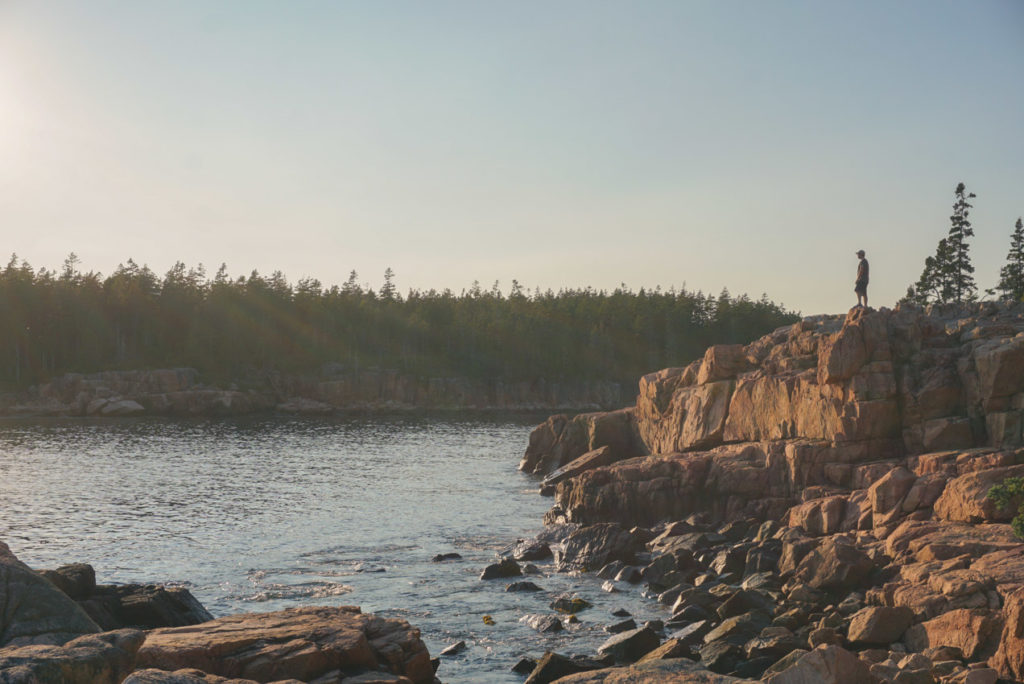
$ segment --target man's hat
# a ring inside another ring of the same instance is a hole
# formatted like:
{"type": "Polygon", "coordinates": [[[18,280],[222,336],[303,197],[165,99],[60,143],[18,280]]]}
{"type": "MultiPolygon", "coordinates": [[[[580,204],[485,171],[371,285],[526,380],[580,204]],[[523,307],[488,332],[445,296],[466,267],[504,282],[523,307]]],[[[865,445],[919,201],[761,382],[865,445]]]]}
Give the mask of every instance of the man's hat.
{"type": "Polygon", "coordinates": [[[858,250],[856,253],[857,256],[863,256],[865,253],[865,251],[863,250],[858,250]]]}

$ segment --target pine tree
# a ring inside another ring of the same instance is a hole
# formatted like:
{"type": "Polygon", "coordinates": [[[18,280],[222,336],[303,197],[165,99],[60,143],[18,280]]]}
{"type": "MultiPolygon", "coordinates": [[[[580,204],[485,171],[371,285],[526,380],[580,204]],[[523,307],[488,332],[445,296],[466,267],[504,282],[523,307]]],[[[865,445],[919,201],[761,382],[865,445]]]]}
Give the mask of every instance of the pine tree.
{"type": "Polygon", "coordinates": [[[1007,256],[1007,262],[1000,271],[1000,281],[996,288],[1001,292],[1004,298],[1019,301],[1024,300],[1024,224],[1019,216],[1016,222],[1014,231],[1011,235],[1011,243],[1010,250],[1007,256]]]}
{"type": "Polygon", "coordinates": [[[380,298],[389,301],[396,299],[397,289],[394,283],[394,271],[389,267],[385,269],[384,278],[384,283],[380,290],[380,298]]]}
{"type": "Polygon", "coordinates": [[[965,184],[960,182],[955,191],[956,200],[953,206],[953,213],[950,217],[951,225],[947,238],[949,254],[943,269],[944,281],[950,286],[949,299],[943,297],[944,301],[954,301],[958,303],[965,301],[973,301],[976,297],[976,286],[973,276],[974,268],[970,260],[967,238],[975,236],[968,219],[969,209],[973,206],[967,202],[977,195],[966,192],[965,184]]]}
{"type": "Polygon", "coordinates": [[[976,297],[976,288],[973,276],[974,268],[970,260],[968,238],[974,235],[968,216],[971,206],[967,200],[975,197],[975,193],[967,193],[962,181],[955,190],[956,199],[950,219],[951,225],[948,235],[939,241],[934,256],[927,257],[924,268],[917,282],[908,289],[903,301],[910,301],[919,304],[973,301],[976,297]]]}

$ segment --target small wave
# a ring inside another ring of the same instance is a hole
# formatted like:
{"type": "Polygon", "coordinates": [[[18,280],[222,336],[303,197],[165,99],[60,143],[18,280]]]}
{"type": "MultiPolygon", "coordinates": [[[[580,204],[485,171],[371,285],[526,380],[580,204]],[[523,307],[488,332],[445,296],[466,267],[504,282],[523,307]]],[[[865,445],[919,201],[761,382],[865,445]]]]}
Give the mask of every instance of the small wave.
{"type": "Polygon", "coordinates": [[[352,586],[336,583],[307,583],[295,585],[279,584],[269,584],[252,594],[238,595],[233,598],[248,602],[263,602],[272,600],[291,599],[319,599],[344,595],[353,592],[352,586]]]}
{"type": "Polygon", "coordinates": [[[267,576],[305,576],[328,577],[344,577],[354,575],[359,570],[337,570],[303,567],[297,568],[281,568],[251,569],[246,572],[247,576],[251,582],[256,583],[263,581],[267,576]]]}

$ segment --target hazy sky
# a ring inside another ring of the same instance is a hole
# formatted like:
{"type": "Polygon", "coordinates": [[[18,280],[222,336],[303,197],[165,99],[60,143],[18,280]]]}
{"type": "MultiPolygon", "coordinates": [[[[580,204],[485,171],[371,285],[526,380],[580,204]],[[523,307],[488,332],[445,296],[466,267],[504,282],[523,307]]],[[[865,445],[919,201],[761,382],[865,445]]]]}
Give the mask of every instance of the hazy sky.
{"type": "Polygon", "coordinates": [[[948,229],[954,187],[961,180],[975,193],[973,254],[980,285],[994,285],[1016,218],[1024,213],[1024,3],[1019,0],[945,1],[564,1],[452,2],[58,1],[0,0],[0,249],[54,269],[74,250],[87,268],[108,273],[130,257],[162,274],[178,259],[214,270],[224,261],[233,275],[282,269],[293,282],[305,275],[340,284],[352,268],[376,288],[390,265],[400,288],[467,288],[473,282],[549,287],[679,286],[767,295],[807,314],[851,307],[856,248],[866,249],[872,265],[871,304],[893,304],[948,229]]]}

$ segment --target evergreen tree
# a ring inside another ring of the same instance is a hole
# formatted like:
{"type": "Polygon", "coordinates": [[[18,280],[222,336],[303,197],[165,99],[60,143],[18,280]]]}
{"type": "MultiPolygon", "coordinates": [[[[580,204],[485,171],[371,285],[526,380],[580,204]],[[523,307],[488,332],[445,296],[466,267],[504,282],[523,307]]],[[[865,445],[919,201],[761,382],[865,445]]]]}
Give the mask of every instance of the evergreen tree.
{"type": "Polygon", "coordinates": [[[967,202],[977,195],[966,192],[965,184],[960,182],[955,191],[956,200],[953,206],[953,213],[950,217],[951,225],[947,238],[948,246],[948,255],[943,268],[944,282],[950,287],[949,298],[943,297],[944,301],[954,301],[958,303],[965,301],[973,301],[976,297],[976,287],[973,275],[975,269],[970,261],[968,238],[975,235],[968,219],[969,209],[973,206],[967,202]]]}
{"type": "Polygon", "coordinates": [[[384,278],[384,283],[380,290],[380,298],[386,301],[393,301],[396,297],[397,293],[397,289],[394,283],[394,271],[389,267],[385,269],[384,278]]]}
{"type": "Polygon", "coordinates": [[[1019,301],[1024,300],[1024,224],[1019,216],[1016,222],[1014,231],[1011,235],[1011,243],[1010,250],[1007,256],[1007,262],[1000,271],[1000,281],[996,288],[1001,292],[1004,298],[1019,301]]]}
{"type": "Polygon", "coordinates": [[[971,205],[967,200],[975,197],[975,193],[967,193],[962,181],[956,188],[950,229],[948,235],[939,241],[934,256],[927,257],[924,268],[917,282],[909,288],[901,301],[919,304],[971,301],[976,298],[976,288],[973,276],[974,268],[970,260],[968,238],[974,235],[968,216],[971,205]]]}

